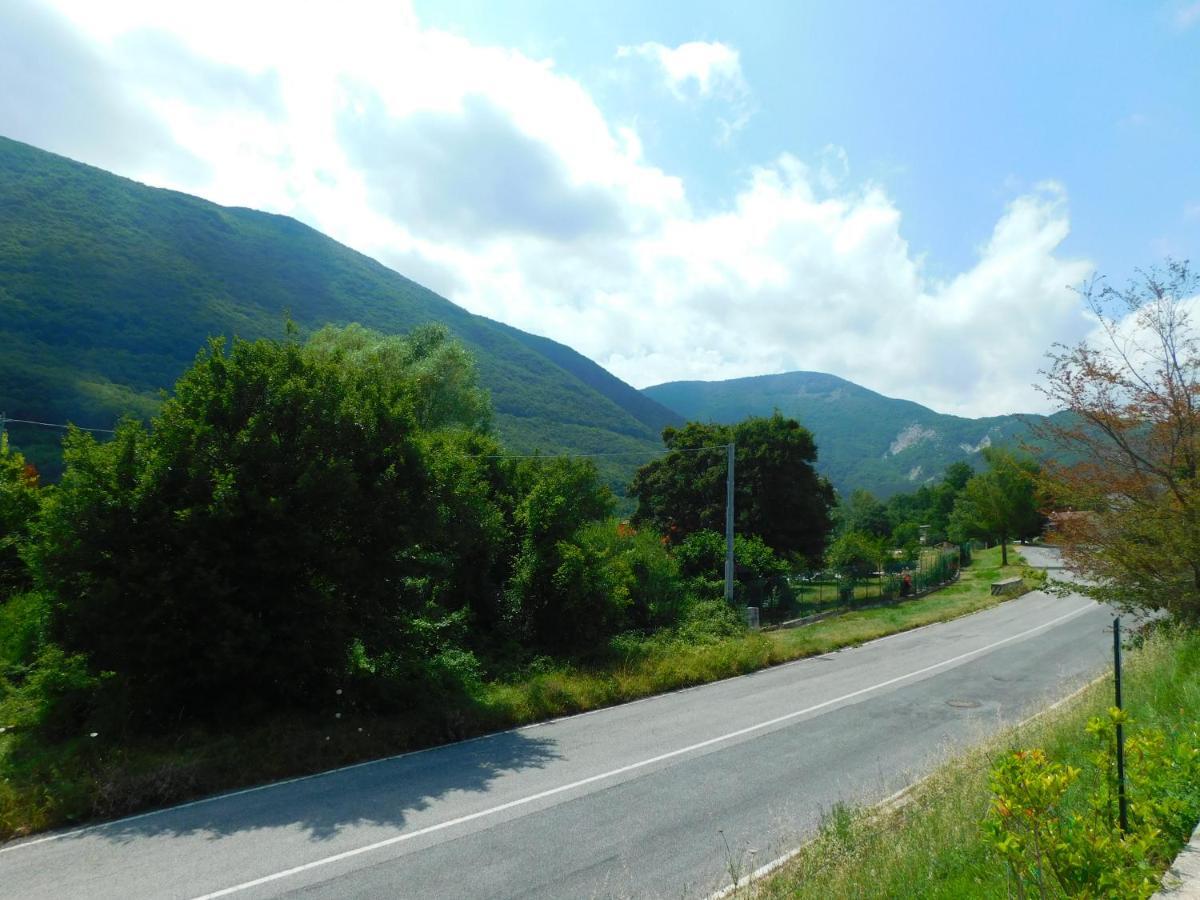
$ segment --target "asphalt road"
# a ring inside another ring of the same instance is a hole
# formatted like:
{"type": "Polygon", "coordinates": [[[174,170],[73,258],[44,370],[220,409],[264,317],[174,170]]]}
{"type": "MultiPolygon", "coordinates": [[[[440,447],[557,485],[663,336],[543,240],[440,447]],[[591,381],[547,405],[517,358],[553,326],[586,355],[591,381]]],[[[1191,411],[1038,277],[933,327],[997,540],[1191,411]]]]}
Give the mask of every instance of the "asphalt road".
{"type": "Polygon", "coordinates": [[[0,896],[27,898],[373,897],[472,898],[702,897],[729,881],[730,859],[746,872],[798,844],[833,804],[875,801],[906,785],[950,752],[1067,694],[1103,670],[1111,642],[1108,611],[1080,597],[1056,598],[1035,592],[982,613],[755,674],[553,722],[0,848],[0,896]]]}

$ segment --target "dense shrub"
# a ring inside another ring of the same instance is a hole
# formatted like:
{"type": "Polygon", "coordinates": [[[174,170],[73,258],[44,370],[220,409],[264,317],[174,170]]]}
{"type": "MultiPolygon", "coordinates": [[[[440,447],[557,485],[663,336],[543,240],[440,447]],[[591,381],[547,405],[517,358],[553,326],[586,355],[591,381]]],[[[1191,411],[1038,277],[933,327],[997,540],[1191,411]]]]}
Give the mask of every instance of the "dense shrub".
{"type": "Polygon", "coordinates": [[[515,510],[514,523],[520,539],[507,596],[512,614],[533,647],[549,652],[577,652],[591,648],[620,628],[625,598],[619,596],[617,579],[602,556],[585,553],[578,542],[581,527],[609,515],[615,505],[611,492],[601,481],[592,462],[561,458],[543,460],[519,473],[520,478],[530,486],[515,510]]]}
{"type": "MultiPolygon", "coordinates": [[[[442,498],[453,508],[468,505],[470,490],[437,490],[456,462],[429,463],[420,423],[444,425],[413,405],[403,366],[428,359],[430,346],[406,349],[393,344],[341,346],[329,337],[310,349],[293,342],[212,342],[178,384],[150,429],[125,421],[107,445],[77,431],[67,437],[65,478],[47,506],[35,559],[40,578],[53,595],[53,635],[69,653],[87,653],[94,670],[116,672],[138,721],[177,721],[180,716],[226,717],[280,704],[312,704],[345,672],[351,642],[358,640],[369,654],[405,654],[413,620],[443,613],[428,607],[442,599],[427,587],[431,570],[448,568],[435,555],[442,498]]],[[[474,529],[487,528],[486,517],[463,517],[474,529]]],[[[467,430],[478,416],[468,401],[467,430]]]]}
{"type": "Polygon", "coordinates": [[[1148,898],[1158,890],[1158,874],[1193,830],[1200,803],[1200,731],[1194,725],[1171,735],[1151,726],[1132,728],[1126,743],[1129,830],[1120,831],[1117,804],[1115,724],[1128,724],[1127,714],[1113,707],[1106,718],[1093,718],[1086,727],[1096,746],[1089,762],[1099,776],[1081,809],[1071,807],[1066,798],[1084,770],[1059,763],[1039,749],[1009,753],[991,774],[992,802],[986,825],[992,846],[1007,865],[1012,891],[1018,896],[1066,896],[1148,898]]]}
{"type": "MultiPolygon", "coordinates": [[[[793,604],[794,598],[788,577],[791,568],[781,559],[759,537],[735,535],[734,544],[735,570],[735,600],[738,606],[756,606],[765,610],[785,610],[793,604]]],[[[714,531],[704,530],[689,535],[675,550],[682,576],[688,580],[688,588],[697,600],[711,600],[723,597],[726,544],[724,536],[714,531]]]]}

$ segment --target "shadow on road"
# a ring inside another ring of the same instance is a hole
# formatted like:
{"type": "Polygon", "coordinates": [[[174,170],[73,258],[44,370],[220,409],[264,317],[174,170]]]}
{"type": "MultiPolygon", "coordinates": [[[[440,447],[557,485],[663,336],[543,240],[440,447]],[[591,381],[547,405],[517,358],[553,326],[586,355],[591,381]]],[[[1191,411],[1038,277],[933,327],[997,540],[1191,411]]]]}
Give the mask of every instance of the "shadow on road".
{"type": "Polygon", "coordinates": [[[304,830],[312,841],[329,841],[347,827],[384,826],[392,832],[405,828],[413,814],[428,808],[435,801],[463,794],[464,803],[451,806],[450,818],[480,808],[469,795],[488,793],[494,780],[504,774],[541,767],[559,757],[553,740],[530,737],[517,732],[507,732],[472,741],[371,763],[243,793],[215,798],[90,828],[65,840],[98,839],[120,844],[151,836],[205,835],[214,840],[263,829],[304,830]]]}

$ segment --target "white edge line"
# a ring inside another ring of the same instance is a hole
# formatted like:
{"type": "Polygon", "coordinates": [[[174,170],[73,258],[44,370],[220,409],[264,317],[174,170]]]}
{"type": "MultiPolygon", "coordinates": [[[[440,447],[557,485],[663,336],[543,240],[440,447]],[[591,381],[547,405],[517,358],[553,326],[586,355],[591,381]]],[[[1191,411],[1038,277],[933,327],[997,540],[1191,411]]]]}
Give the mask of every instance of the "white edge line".
{"type": "Polygon", "coordinates": [[[976,649],[814,705],[681,748],[611,770],[510,801],[502,804],[326,857],[200,896],[194,900],[213,900],[367,853],[522,806],[590,784],[640,769],[789,721],[900,682],[984,653],[1075,617],[1097,606],[1093,601],[1085,606],[1027,630],[976,649]]]}
{"type": "MultiPolygon", "coordinates": [[[[10,852],[176,811],[366,767],[390,762],[412,756],[450,748],[585,717],[694,691],[729,681],[756,676],[811,662],[816,659],[847,651],[859,649],[952,623],[972,615],[968,614],[885,635],[859,644],[846,646],[820,654],[803,657],[741,674],[680,688],[594,709],[517,726],[445,744],[438,744],[322,771],[293,777],[221,793],[104,822],[96,823],[27,840],[16,839],[0,846],[0,854],[10,852]]],[[[979,610],[976,614],[999,608],[998,606],[979,610]]],[[[1036,590],[1021,596],[1027,597],[1036,590]]]]}
{"type": "MultiPolygon", "coordinates": [[[[709,895],[705,900],[726,900],[741,890],[749,887],[755,882],[781,868],[801,853],[811,842],[813,838],[808,838],[791,850],[742,877],[737,881],[709,895]]],[[[1009,727],[1006,731],[1018,730],[1028,725],[1039,718],[1072,701],[1097,684],[1109,678],[1110,674],[1106,673],[1086,683],[1073,692],[1023,720],[1009,727]]],[[[869,807],[877,813],[885,811],[897,803],[903,797],[913,792],[937,774],[941,766],[869,807]]]]}

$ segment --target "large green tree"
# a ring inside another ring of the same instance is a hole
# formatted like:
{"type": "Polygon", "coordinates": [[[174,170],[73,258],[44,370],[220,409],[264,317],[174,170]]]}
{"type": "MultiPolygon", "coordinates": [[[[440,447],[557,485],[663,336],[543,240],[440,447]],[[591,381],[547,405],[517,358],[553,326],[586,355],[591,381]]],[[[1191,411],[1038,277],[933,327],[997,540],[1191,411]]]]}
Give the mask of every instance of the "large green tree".
{"type": "Polygon", "coordinates": [[[287,704],[310,706],[344,676],[353,646],[369,658],[425,651],[414,623],[443,615],[430,575],[452,566],[436,558],[447,509],[473,512],[469,528],[489,529],[489,511],[467,492],[438,489],[472,464],[469,442],[486,419],[469,368],[435,408],[415,402],[426,395],[412,383],[447,353],[444,335],[424,331],[408,339],[387,339],[357,331],[324,334],[307,347],[295,341],[212,341],[178,383],[149,429],[127,420],[106,445],[76,431],[66,439],[64,479],[47,504],[35,561],[41,582],[53,595],[53,635],[69,650],[87,653],[95,669],[115,672],[137,718],[162,722],[165,716],[217,716],[287,704]]]}
{"type": "Polygon", "coordinates": [[[724,531],[726,487],[726,444],[735,443],[735,527],[738,533],[759,536],[766,545],[781,554],[818,561],[831,526],[830,511],[835,497],[829,482],[814,471],[817,449],[811,434],[797,422],[776,413],[770,417],[752,417],[732,426],[691,422],[679,429],[666,428],[662,435],[668,453],[638,470],[629,490],[638,503],[634,521],[651,524],[675,543],[700,530],[724,531]]]}
{"type": "Polygon", "coordinates": [[[965,485],[955,504],[951,518],[950,533],[957,538],[978,537],[999,541],[1002,549],[1002,565],[1007,565],[1007,544],[1011,539],[1032,537],[1040,533],[1042,520],[1038,507],[1037,496],[1038,466],[1034,461],[1004,449],[986,448],[983,452],[988,466],[987,470],[972,477],[965,485]]]}

